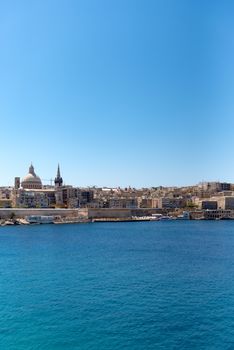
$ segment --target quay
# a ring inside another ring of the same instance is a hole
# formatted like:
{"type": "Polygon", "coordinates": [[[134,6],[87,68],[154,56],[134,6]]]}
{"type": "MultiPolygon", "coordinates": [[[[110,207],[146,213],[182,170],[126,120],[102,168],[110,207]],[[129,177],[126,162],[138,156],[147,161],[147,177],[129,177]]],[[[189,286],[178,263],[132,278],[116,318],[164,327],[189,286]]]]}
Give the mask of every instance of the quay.
{"type": "Polygon", "coordinates": [[[76,208],[74,209],[52,208],[0,208],[0,219],[14,219],[25,218],[28,216],[36,215],[41,216],[50,216],[59,217],[63,220],[67,218],[80,219],[104,219],[102,218],[111,219],[126,219],[134,217],[141,217],[152,216],[152,214],[158,214],[159,210],[155,208],[136,208],[132,209],[118,208],[76,208]]]}
{"type": "Polygon", "coordinates": [[[234,210],[202,210],[184,211],[182,215],[179,215],[174,212],[161,212],[161,214],[157,208],[137,208],[132,209],[120,208],[79,208],[73,209],[47,208],[43,209],[39,208],[0,208],[0,225],[2,226],[16,224],[24,224],[31,223],[30,218],[37,217],[42,219],[40,223],[46,223],[47,218],[52,223],[58,224],[73,223],[104,222],[125,222],[154,221],[170,220],[174,219],[181,220],[234,220],[234,210]]]}

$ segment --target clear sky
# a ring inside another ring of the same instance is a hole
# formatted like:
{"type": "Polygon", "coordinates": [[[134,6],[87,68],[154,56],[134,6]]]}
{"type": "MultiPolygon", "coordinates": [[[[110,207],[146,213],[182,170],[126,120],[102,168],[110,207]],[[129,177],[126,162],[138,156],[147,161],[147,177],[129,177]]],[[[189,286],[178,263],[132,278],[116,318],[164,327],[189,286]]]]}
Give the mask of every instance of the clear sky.
{"type": "Polygon", "coordinates": [[[219,0],[23,0],[1,0],[0,5],[0,152],[0,185],[11,185],[15,176],[24,177],[32,160],[36,173],[44,180],[55,176],[58,161],[66,184],[81,186],[146,186],[195,184],[202,180],[234,181],[234,1],[219,0]]]}

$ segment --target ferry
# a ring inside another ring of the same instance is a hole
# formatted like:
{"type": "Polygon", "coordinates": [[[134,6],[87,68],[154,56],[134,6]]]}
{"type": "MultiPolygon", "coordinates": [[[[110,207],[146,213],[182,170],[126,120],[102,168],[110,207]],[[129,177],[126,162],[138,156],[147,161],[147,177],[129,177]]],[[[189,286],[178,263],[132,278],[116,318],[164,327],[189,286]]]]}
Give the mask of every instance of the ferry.
{"type": "Polygon", "coordinates": [[[54,216],[50,216],[36,215],[29,215],[31,216],[27,216],[26,219],[30,224],[53,224],[55,219],[54,216]]]}

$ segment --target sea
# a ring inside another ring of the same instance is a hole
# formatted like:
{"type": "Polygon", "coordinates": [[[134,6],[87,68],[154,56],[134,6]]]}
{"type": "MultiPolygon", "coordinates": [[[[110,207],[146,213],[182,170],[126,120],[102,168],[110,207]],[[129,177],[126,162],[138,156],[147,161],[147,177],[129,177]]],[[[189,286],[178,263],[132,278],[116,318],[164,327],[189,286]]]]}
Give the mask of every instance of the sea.
{"type": "Polygon", "coordinates": [[[234,349],[234,221],[175,221],[159,222],[99,223],[60,225],[11,226],[0,228],[0,350],[104,350],[213,349],[234,349]]]}

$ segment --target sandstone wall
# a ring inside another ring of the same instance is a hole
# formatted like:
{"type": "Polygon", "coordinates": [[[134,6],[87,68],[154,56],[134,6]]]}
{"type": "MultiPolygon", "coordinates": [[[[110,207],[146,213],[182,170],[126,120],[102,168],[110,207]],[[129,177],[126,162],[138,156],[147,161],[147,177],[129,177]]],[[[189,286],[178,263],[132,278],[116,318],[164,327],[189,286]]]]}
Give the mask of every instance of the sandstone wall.
{"type": "Polygon", "coordinates": [[[151,215],[155,213],[161,212],[157,209],[147,208],[125,209],[119,208],[102,208],[100,209],[88,209],[88,217],[92,219],[93,218],[129,218],[133,216],[146,216],[151,215]]]}
{"type": "Polygon", "coordinates": [[[65,217],[79,217],[79,216],[83,217],[87,217],[88,214],[87,209],[36,209],[32,208],[28,209],[18,208],[7,208],[1,209],[0,207],[0,219],[2,218],[3,219],[10,218],[13,216],[16,218],[23,218],[30,215],[60,216],[64,218],[65,217]]]}

